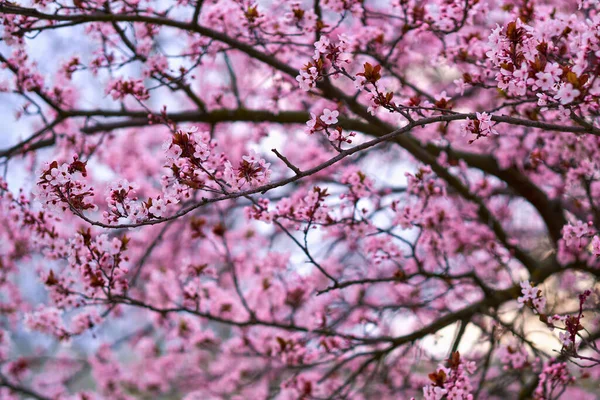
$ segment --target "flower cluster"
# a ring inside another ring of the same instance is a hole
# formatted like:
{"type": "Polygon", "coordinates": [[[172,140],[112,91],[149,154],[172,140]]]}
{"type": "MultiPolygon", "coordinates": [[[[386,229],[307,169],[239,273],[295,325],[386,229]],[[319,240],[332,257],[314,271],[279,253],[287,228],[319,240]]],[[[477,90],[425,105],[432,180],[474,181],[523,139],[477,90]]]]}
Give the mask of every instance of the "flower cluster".
{"type": "Polygon", "coordinates": [[[562,344],[564,350],[572,352],[575,354],[577,353],[576,339],[580,332],[584,329],[580,321],[584,318],[583,312],[584,304],[591,294],[591,290],[586,290],[578,296],[579,302],[579,309],[577,315],[572,315],[562,316],[560,319],[565,323],[564,331],[559,333],[559,338],[562,344]]]}
{"type": "Polygon", "coordinates": [[[376,265],[379,265],[389,260],[399,265],[402,260],[402,250],[392,242],[381,236],[374,236],[367,239],[365,243],[365,250],[370,256],[376,265]]]}
{"type": "MultiPolygon", "coordinates": [[[[562,237],[558,244],[558,250],[559,260],[563,263],[571,262],[578,258],[582,259],[588,256],[588,251],[583,252],[588,248],[591,239],[594,235],[596,231],[593,226],[593,222],[584,222],[579,220],[574,224],[567,224],[562,229],[562,237]]],[[[594,239],[592,239],[592,254],[594,254],[594,239]]]]}
{"type": "Polygon", "coordinates": [[[44,86],[44,78],[42,74],[37,71],[37,63],[30,61],[27,53],[24,48],[15,49],[15,50],[9,60],[7,60],[7,65],[14,66],[19,66],[18,72],[15,76],[15,86],[26,91],[34,91],[42,89],[44,86]]]}
{"type": "Polygon", "coordinates": [[[253,188],[265,185],[269,182],[271,174],[270,163],[268,163],[256,153],[252,152],[251,154],[243,156],[242,159],[237,168],[234,168],[229,160],[225,162],[225,168],[223,174],[223,178],[230,188],[236,191],[249,187],[253,188]]]}
{"type": "MultiPolygon", "coordinates": [[[[286,227],[292,227],[296,229],[300,229],[303,221],[312,224],[329,224],[335,222],[328,207],[325,203],[325,199],[329,196],[327,189],[323,189],[319,187],[315,187],[304,195],[298,195],[293,198],[284,198],[278,201],[274,210],[269,211],[269,202],[264,200],[252,207],[246,208],[247,217],[269,223],[276,220],[286,227]]],[[[314,229],[316,225],[312,225],[314,229]]]]}
{"type": "Polygon", "coordinates": [[[332,110],[325,108],[320,116],[317,116],[313,113],[311,113],[311,119],[306,122],[306,132],[310,135],[316,132],[324,132],[327,136],[329,140],[335,147],[339,149],[342,143],[352,143],[352,138],[356,135],[354,132],[344,133],[343,129],[339,126],[335,126],[338,122],[339,111],[335,110],[332,110]]]}
{"type": "Polygon", "coordinates": [[[349,186],[349,193],[340,195],[342,199],[346,198],[353,202],[357,201],[361,198],[367,197],[374,189],[374,181],[356,168],[348,168],[343,173],[340,180],[341,183],[349,186]]]}
{"type": "Polygon", "coordinates": [[[472,134],[475,135],[475,138],[469,140],[469,143],[473,143],[476,140],[482,137],[487,137],[492,134],[497,135],[499,134],[494,128],[494,124],[492,120],[492,116],[484,112],[482,113],[476,113],[477,119],[473,120],[467,118],[466,123],[462,125],[461,130],[464,137],[468,134],[472,134]]]}
{"type": "Polygon", "coordinates": [[[552,360],[544,364],[543,369],[538,378],[539,379],[538,384],[534,392],[534,399],[539,400],[554,398],[555,395],[565,389],[563,388],[576,380],[569,372],[566,362],[560,362],[552,360]]]}
{"type": "Polygon", "coordinates": [[[475,372],[476,366],[474,362],[464,361],[458,352],[453,352],[451,356],[448,360],[448,367],[440,365],[434,373],[429,374],[429,378],[433,383],[423,388],[424,399],[429,400],[440,400],[444,398],[460,400],[473,400],[472,392],[473,388],[468,377],[475,372]]]}
{"type": "Polygon", "coordinates": [[[521,307],[525,305],[530,308],[535,312],[539,314],[543,314],[545,309],[546,303],[546,299],[542,294],[541,290],[534,286],[532,287],[530,281],[522,281],[520,284],[521,288],[521,292],[522,296],[518,297],[518,302],[521,307]]]}
{"type": "MultiPolygon", "coordinates": [[[[173,182],[170,186],[170,191],[165,190],[163,197],[164,205],[173,204],[180,199],[189,199],[192,190],[204,189],[208,186],[216,190],[219,186],[216,182],[222,172],[223,164],[225,159],[223,155],[215,152],[216,143],[211,140],[210,133],[205,131],[200,132],[196,126],[186,130],[178,130],[168,140],[163,143],[166,159],[165,167],[170,169],[173,182]]],[[[170,185],[165,182],[165,186],[170,185]]]]}
{"type": "Polygon", "coordinates": [[[585,247],[589,243],[589,239],[593,233],[593,224],[590,222],[586,223],[582,221],[577,221],[575,225],[569,224],[564,226],[562,230],[562,239],[566,247],[580,250],[585,247]]]}
{"type": "Polygon", "coordinates": [[[506,370],[519,370],[526,367],[530,365],[528,361],[529,356],[525,348],[521,346],[506,345],[501,347],[498,354],[500,361],[504,364],[503,368],[506,370]]]}
{"type": "Polygon", "coordinates": [[[429,197],[444,196],[446,192],[443,182],[436,177],[430,166],[421,166],[414,175],[408,172],[404,173],[407,178],[407,190],[410,194],[425,198],[429,197]]]}
{"type": "Polygon", "coordinates": [[[48,334],[54,336],[60,340],[69,340],[70,335],[63,323],[62,318],[61,311],[54,307],[38,307],[37,310],[25,315],[24,322],[25,327],[32,331],[36,331],[48,334]]]}
{"type": "Polygon", "coordinates": [[[141,204],[137,203],[138,197],[137,199],[136,193],[137,185],[126,180],[127,179],[123,179],[111,185],[106,189],[106,202],[109,209],[103,213],[104,219],[110,223],[116,223],[121,218],[131,218],[131,220],[135,222],[144,220],[147,215],[147,210],[141,204]]]}
{"type": "MultiPolygon", "coordinates": [[[[570,105],[579,99],[589,88],[589,72],[585,60],[577,59],[573,65],[559,62],[565,54],[574,50],[570,42],[579,41],[590,50],[598,48],[598,35],[582,34],[580,29],[575,29],[566,21],[547,21],[537,30],[518,19],[502,27],[497,27],[489,37],[489,50],[486,54],[500,71],[495,74],[499,88],[514,96],[525,96],[530,88],[539,99],[539,105],[545,106],[553,102],[561,107],[570,105]]],[[[597,25],[599,21],[588,20],[588,24],[597,25]]]]}
{"type": "Polygon", "coordinates": [[[111,95],[114,100],[122,100],[129,96],[133,96],[137,100],[147,100],[150,96],[148,91],[145,87],[141,79],[128,79],[123,78],[112,81],[107,88],[107,93],[111,95]]]}
{"type": "Polygon", "coordinates": [[[290,5],[291,11],[284,14],[283,18],[286,23],[292,24],[305,31],[310,32],[315,30],[315,24],[317,20],[317,17],[313,10],[309,9],[305,9],[301,7],[301,3],[296,1],[292,1],[290,5]]]}
{"type": "MultiPolygon", "coordinates": [[[[94,237],[89,230],[80,230],[78,234],[64,245],[64,254],[57,255],[65,259],[70,268],[61,272],[51,269],[41,272],[41,280],[48,291],[53,303],[62,309],[67,309],[71,307],[78,307],[82,305],[82,294],[91,298],[107,295],[117,295],[125,293],[129,286],[128,268],[129,258],[126,253],[130,239],[126,236],[109,238],[105,233],[94,237]]],[[[98,318],[91,309],[73,320],[73,326],[78,328],[71,328],[70,333],[81,330],[82,325],[87,324],[91,327],[99,322],[98,318]]]]}
{"type": "Polygon", "coordinates": [[[70,209],[75,212],[80,212],[86,210],[94,210],[98,207],[92,203],[94,193],[93,188],[84,183],[81,179],[87,176],[86,163],[79,160],[78,156],[74,156],[72,163],[64,163],[60,164],[56,161],[46,164],[42,169],[37,185],[36,197],[44,206],[47,209],[54,212],[64,212],[70,209]]]}
{"type": "Polygon", "coordinates": [[[348,37],[344,35],[339,35],[337,42],[332,43],[327,36],[321,36],[318,42],[314,43],[315,50],[312,63],[311,61],[300,70],[300,74],[296,77],[300,87],[303,91],[308,91],[316,86],[317,82],[331,69],[338,70],[344,68],[345,65],[349,64],[351,59],[350,48],[350,43],[348,37]]]}
{"type": "Polygon", "coordinates": [[[314,113],[310,113],[312,119],[306,122],[306,131],[309,135],[319,131],[326,131],[328,126],[336,124],[338,121],[339,112],[335,110],[330,110],[326,108],[323,111],[322,115],[317,117],[314,113]]]}

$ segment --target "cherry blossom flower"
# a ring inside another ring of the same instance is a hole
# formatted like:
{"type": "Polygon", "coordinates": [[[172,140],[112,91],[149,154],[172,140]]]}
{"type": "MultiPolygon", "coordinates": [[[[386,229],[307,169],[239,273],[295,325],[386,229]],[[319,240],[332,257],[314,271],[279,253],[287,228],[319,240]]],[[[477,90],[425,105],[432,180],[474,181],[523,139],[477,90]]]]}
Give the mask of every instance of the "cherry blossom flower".
{"type": "Polygon", "coordinates": [[[338,120],[339,112],[335,110],[332,111],[327,108],[323,110],[323,114],[320,117],[321,121],[327,125],[332,125],[338,122],[338,120]]]}
{"type": "Polygon", "coordinates": [[[560,86],[554,98],[561,101],[559,102],[564,105],[567,104],[572,103],[581,93],[579,90],[575,89],[571,83],[565,83],[560,86]]]}
{"type": "Polygon", "coordinates": [[[543,313],[545,308],[546,303],[546,299],[541,295],[541,291],[536,287],[532,287],[530,281],[523,281],[520,283],[522,296],[518,297],[517,301],[522,308],[525,305],[527,305],[533,309],[537,313],[543,313]]]}
{"type": "Polygon", "coordinates": [[[158,218],[161,218],[166,212],[166,204],[164,200],[165,199],[158,198],[152,201],[152,205],[148,208],[148,212],[158,218]]]}

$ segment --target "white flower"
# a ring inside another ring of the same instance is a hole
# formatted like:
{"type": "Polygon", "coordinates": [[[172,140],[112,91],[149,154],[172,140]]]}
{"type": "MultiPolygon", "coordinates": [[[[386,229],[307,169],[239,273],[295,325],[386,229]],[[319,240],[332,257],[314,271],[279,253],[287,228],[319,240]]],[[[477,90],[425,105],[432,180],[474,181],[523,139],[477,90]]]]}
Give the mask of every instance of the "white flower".
{"type": "Polygon", "coordinates": [[[250,151],[250,153],[249,154],[242,157],[243,160],[247,162],[252,164],[257,163],[261,160],[261,157],[254,151],[250,151]]]}
{"type": "Polygon", "coordinates": [[[120,251],[122,244],[121,240],[117,238],[113,238],[108,247],[106,250],[109,254],[114,255],[118,254],[120,251]]]}
{"type": "Polygon", "coordinates": [[[334,110],[335,111],[332,111],[328,109],[324,109],[323,112],[322,116],[320,118],[322,122],[328,125],[331,125],[337,123],[338,121],[339,112],[334,110]]]}
{"type": "Polygon", "coordinates": [[[560,332],[559,334],[559,338],[564,347],[570,347],[573,343],[573,342],[569,333],[567,332],[560,332]]]}
{"type": "Polygon", "coordinates": [[[208,146],[203,143],[197,143],[194,147],[194,152],[193,156],[198,159],[202,160],[206,160],[210,155],[210,150],[208,146]]]}
{"type": "Polygon", "coordinates": [[[552,74],[550,73],[543,72],[540,72],[536,73],[536,78],[537,78],[534,83],[534,84],[542,90],[546,91],[550,89],[551,89],[554,84],[554,78],[552,74]]]}
{"type": "Polygon", "coordinates": [[[166,151],[166,156],[167,160],[174,161],[180,157],[182,153],[182,149],[177,145],[172,144],[166,151]]]}
{"type": "Polygon", "coordinates": [[[328,38],[324,36],[322,36],[319,41],[314,44],[316,50],[321,53],[327,53],[327,48],[330,44],[330,42],[328,38]]]}
{"type": "Polygon", "coordinates": [[[554,97],[555,99],[560,100],[561,104],[565,105],[571,103],[577,97],[582,93],[579,90],[575,89],[571,83],[567,83],[561,85],[557,93],[554,97]]]}
{"type": "Polygon", "coordinates": [[[148,212],[159,218],[162,217],[166,210],[166,205],[164,201],[165,200],[158,198],[160,199],[153,200],[152,205],[149,209],[148,212]]]}
{"type": "Polygon", "coordinates": [[[317,122],[317,118],[315,114],[310,112],[311,118],[310,120],[306,122],[307,128],[306,127],[306,132],[310,134],[314,133],[314,130],[317,122]]]}
{"type": "Polygon", "coordinates": [[[63,164],[57,168],[53,168],[50,172],[51,173],[45,177],[50,183],[53,186],[63,185],[69,181],[69,177],[68,166],[67,164],[63,164]]]}

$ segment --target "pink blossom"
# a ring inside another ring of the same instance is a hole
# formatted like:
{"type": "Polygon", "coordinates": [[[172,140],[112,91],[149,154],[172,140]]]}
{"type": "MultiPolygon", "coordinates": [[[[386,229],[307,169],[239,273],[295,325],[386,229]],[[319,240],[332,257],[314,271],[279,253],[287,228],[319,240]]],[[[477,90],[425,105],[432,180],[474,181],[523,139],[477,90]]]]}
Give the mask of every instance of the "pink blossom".
{"type": "Polygon", "coordinates": [[[555,99],[560,100],[561,104],[568,104],[573,102],[581,93],[579,90],[575,89],[571,83],[565,83],[560,86],[557,93],[554,97],[555,99]]]}
{"type": "Polygon", "coordinates": [[[321,121],[327,125],[332,125],[338,122],[338,120],[339,112],[335,110],[332,111],[327,108],[323,110],[323,114],[320,117],[321,121]]]}
{"type": "Polygon", "coordinates": [[[148,212],[154,215],[155,217],[160,218],[165,214],[166,210],[166,205],[164,199],[159,198],[154,200],[153,199],[152,205],[148,208],[148,212]]]}
{"type": "Polygon", "coordinates": [[[323,54],[327,53],[328,49],[327,49],[330,44],[329,40],[326,36],[322,36],[319,41],[314,44],[315,48],[318,52],[323,54]]]}

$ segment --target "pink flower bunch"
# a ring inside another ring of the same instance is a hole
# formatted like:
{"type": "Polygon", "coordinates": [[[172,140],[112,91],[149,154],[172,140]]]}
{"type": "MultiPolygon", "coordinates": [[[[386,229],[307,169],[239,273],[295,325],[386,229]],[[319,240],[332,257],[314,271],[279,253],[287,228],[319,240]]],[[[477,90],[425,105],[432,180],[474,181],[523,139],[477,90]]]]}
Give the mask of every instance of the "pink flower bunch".
{"type": "Polygon", "coordinates": [[[150,96],[148,91],[145,87],[141,79],[131,79],[121,78],[115,80],[110,83],[107,89],[107,93],[111,95],[114,100],[122,100],[129,96],[133,96],[136,100],[140,101],[149,99],[150,96]]]}
{"type": "Polygon", "coordinates": [[[44,208],[50,211],[59,213],[71,210],[74,212],[80,212],[86,210],[96,210],[97,206],[93,202],[94,190],[81,179],[87,177],[86,163],[79,160],[75,155],[71,163],[64,163],[60,164],[56,161],[45,164],[41,171],[40,177],[37,183],[36,198],[43,204],[44,208]]]}
{"type": "Polygon", "coordinates": [[[453,352],[449,361],[449,366],[447,367],[440,365],[436,371],[428,376],[433,383],[423,388],[424,400],[439,400],[446,398],[456,400],[472,400],[473,396],[472,392],[473,388],[468,376],[475,372],[476,366],[474,362],[466,361],[462,360],[458,352],[453,352]]]}
{"type": "Polygon", "coordinates": [[[267,162],[256,153],[253,152],[248,155],[243,156],[242,159],[237,168],[234,168],[230,161],[225,161],[225,168],[223,174],[223,178],[230,188],[236,191],[241,190],[244,188],[253,188],[265,185],[269,183],[271,172],[269,168],[271,164],[267,162]]]}
{"type": "Polygon", "coordinates": [[[517,301],[522,308],[525,304],[535,312],[535,313],[539,314],[543,314],[545,309],[546,303],[546,299],[542,294],[541,290],[536,287],[531,285],[530,281],[522,281],[520,284],[521,288],[521,292],[522,296],[518,297],[517,301]]]}

